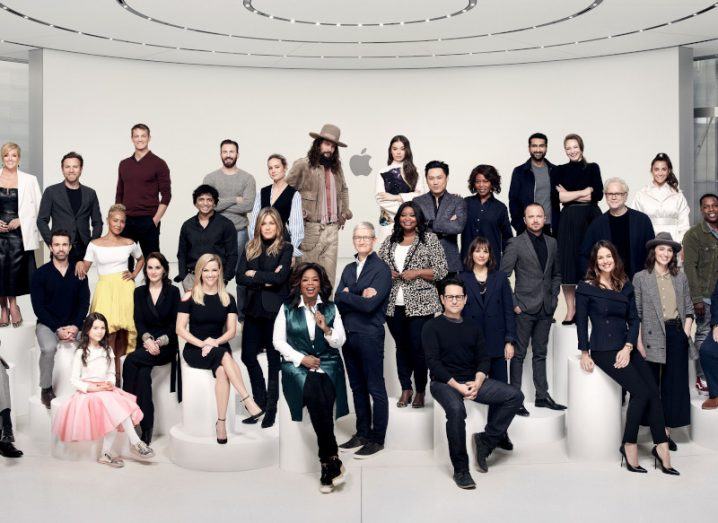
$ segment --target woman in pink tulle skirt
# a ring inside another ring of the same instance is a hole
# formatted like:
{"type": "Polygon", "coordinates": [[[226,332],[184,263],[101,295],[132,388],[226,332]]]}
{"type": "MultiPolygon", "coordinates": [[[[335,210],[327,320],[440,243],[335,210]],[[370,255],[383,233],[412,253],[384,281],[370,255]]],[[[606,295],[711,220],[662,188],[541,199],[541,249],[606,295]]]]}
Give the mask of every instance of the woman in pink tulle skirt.
{"type": "Polygon", "coordinates": [[[100,313],[91,313],[85,320],[82,328],[81,337],[73,362],[71,381],[78,391],[62,405],[53,420],[53,432],[64,442],[95,440],[103,438],[102,454],[97,462],[118,468],[125,464],[120,457],[111,455],[112,447],[118,431],[126,431],[132,453],[139,458],[150,458],[154,456],[154,451],[138,438],[134,428],[144,416],[137,404],[135,396],[115,387],[114,353],[107,343],[108,324],[106,318],[100,313]]]}

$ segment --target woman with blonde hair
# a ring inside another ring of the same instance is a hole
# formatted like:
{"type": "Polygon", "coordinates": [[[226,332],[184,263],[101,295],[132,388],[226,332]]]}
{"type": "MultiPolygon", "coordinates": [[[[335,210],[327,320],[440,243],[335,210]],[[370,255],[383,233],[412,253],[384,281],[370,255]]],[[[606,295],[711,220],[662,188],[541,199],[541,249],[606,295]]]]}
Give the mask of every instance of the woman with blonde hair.
{"type": "MultiPolygon", "coordinates": [[[[249,241],[243,254],[240,258],[237,274],[237,284],[247,289],[244,305],[245,322],[242,337],[242,360],[247,368],[253,393],[258,404],[266,413],[262,423],[263,428],[271,427],[275,420],[279,389],[280,355],[275,349],[272,340],[274,321],[283,303],[288,298],[293,248],[291,243],[285,241],[283,221],[279,212],[271,207],[264,207],[258,213],[254,228],[256,235],[249,241]],[[268,363],[268,373],[266,387],[263,374],[257,359],[262,350],[266,351],[268,363]]],[[[249,417],[247,423],[254,422],[249,417]]]]}
{"type": "Polygon", "coordinates": [[[144,259],[139,245],[132,240],[122,236],[125,227],[126,213],[124,205],[116,204],[110,207],[107,217],[108,230],[107,234],[90,242],[86,251],[84,259],[86,273],[92,264],[96,264],[99,277],[91,303],[90,312],[98,312],[104,315],[108,323],[108,344],[113,350],[115,358],[116,385],[121,386],[121,357],[134,350],[137,336],[134,320],[134,279],[143,269],[144,259]],[[129,271],[128,260],[130,256],[136,260],[134,271],[129,271]]]}
{"type": "Polygon", "coordinates": [[[11,322],[14,327],[19,327],[23,321],[16,297],[30,293],[30,280],[35,267],[34,250],[38,248],[40,236],[36,224],[41,197],[41,192],[37,180],[34,176],[19,170],[21,151],[17,144],[9,142],[0,147],[0,162],[2,166],[0,170],[0,327],[7,327],[11,322]]]}
{"type": "Polygon", "coordinates": [[[187,342],[183,350],[183,358],[190,367],[210,370],[216,379],[215,390],[218,418],[216,423],[217,443],[227,444],[226,416],[229,399],[230,385],[239,393],[242,402],[250,415],[249,421],[256,422],[265,413],[250,396],[245,387],[238,364],[232,357],[229,341],[236,336],[238,313],[235,298],[226,290],[221,259],[217,255],[208,253],[201,256],[195,266],[195,280],[192,289],[183,296],[178,309],[176,329],[177,335],[187,342]]]}

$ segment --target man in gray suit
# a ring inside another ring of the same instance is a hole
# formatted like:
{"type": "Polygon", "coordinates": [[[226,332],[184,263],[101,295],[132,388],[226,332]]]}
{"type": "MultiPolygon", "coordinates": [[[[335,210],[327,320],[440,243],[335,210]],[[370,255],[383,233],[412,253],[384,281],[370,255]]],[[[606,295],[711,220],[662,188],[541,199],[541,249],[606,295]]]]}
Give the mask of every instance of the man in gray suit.
{"type": "MultiPolygon", "coordinates": [[[[556,308],[561,284],[561,278],[556,239],[542,233],[546,218],[543,207],[537,203],[532,203],[525,208],[524,215],[525,231],[510,241],[502,257],[500,269],[508,275],[515,271],[514,302],[518,342],[514,356],[510,363],[510,383],[516,387],[521,388],[523,364],[530,342],[532,349],[533,379],[536,391],[535,406],[549,408],[553,410],[565,410],[565,406],[556,403],[549,394],[546,373],[547,346],[554,312],[556,308]]],[[[528,412],[523,405],[518,415],[529,416],[528,412]]]]}
{"type": "Polygon", "coordinates": [[[46,188],[43,194],[38,215],[37,224],[39,231],[47,245],[51,245],[51,233],[53,229],[61,229],[69,232],[71,236],[71,247],[69,261],[77,277],[81,279],[85,278],[85,270],[82,261],[90,241],[100,237],[103,223],[97,196],[95,191],[87,186],[81,185],[79,180],[81,175],[84,162],[82,156],[75,152],[69,152],[61,159],[61,165],[64,181],[46,188]]]}
{"type": "Polygon", "coordinates": [[[430,192],[417,197],[413,200],[421,209],[426,219],[429,230],[437,235],[444,250],[450,275],[463,271],[463,264],[459,254],[458,241],[458,236],[463,230],[466,220],[466,202],[461,196],[448,193],[446,190],[449,172],[449,167],[446,163],[439,161],[431,161],[425,165],[425,176],[430,192]]]}

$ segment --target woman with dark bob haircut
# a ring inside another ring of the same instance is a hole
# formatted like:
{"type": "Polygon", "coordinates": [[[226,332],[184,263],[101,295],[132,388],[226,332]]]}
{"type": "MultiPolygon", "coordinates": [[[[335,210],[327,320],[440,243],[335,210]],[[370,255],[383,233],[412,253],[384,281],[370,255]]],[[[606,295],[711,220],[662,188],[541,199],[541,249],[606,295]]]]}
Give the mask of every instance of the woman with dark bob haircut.
{"type": "Polygon", "coordinates": [[[179,289],[171,283],[168,277],[169,265],[164,255],[158,252],[148,254],[143,270],[146,284],[136,288],[134,292],[134,320],[138,337],[137,349],[127,356],[123,365],[123,389],[137,397],[137,403],[145,416],[140,423],[142,441],[149,445],[152,439],[154,415],[154,407],[152,399],[152,383],[151,372],[153,367],[172,363],[171,393],[176,391],[181,402],[181,377],[178,364],[178,339],[175,328],[180,297],[179,289]]]}
{"type": "Polygon", "coordinates": [[[497,170],[492,165],[480,164],[471,171],[468,183],[468,187],[473,196],[466,197],[467,218],[461,237],[461,256],[464,260],[469,252],[469,246],[476,237],[483,237],[489,241],[496,264],[500,265],[502,254],[508,243],[509,239],[513,236],[510,223],[508,210],[505,204],[496,199],[493,195],[501,193],[501,178],[497,170]]]}
{"type": "Polygon", "coordinates": [[[317,263],[302,263],[295,268],[290,280],[291,289],[289,298],[279,311],[275,320],[273,334],[273,346],[284,357],[281,366],[283,392],[293,421],[302,421],[304,406],[308,410],[311,422],[317,437],[321,467],[320,491],[327,494],[344,481],[346,472],[338,454],[338,448],[334,431],[334,415],[339,418],[349,413],[343,363],[339,350],[345,341],[346,337],[340,314],[334,303],[330,300],[332,285],[324,268],[317,263]]]}
{"type": "Polygon", "coordinates": [[[634,287],[628,279],[621,260],[614,245],[609,241],[601,240],[592,247],[586,278],[578,284],[576,291],[576,322],[578,338],[578,348],[581,352],[580,365],[585,372],[593,372],[595,364],[630,394],[622,442],[619,451],[630,472],[646,473],[638,460],[637,438],[641,420],[645,418],[649,425],[654,444],[652,454],[665,474],[679,475],[677,471],[671,467],[668,440],[659,390],[651,370],[642,355],[635,349],[639,328],[639,317],[636,307],[634,287]],[[589,340],[588,329],[589,318],[592,328],[589,340]]]}

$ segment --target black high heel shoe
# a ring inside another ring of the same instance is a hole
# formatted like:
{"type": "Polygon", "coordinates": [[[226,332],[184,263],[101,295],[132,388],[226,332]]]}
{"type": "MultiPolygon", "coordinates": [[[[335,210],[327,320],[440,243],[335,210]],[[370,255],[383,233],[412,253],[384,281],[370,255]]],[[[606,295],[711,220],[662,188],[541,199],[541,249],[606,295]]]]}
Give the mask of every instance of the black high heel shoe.
{"type": "MultiPolygon", "coordinates": [[[[242,422],[244,424],[255,424],[264,416],[265,412],[264,410],[260,410],[260,412],[254,415],[250,415],[249,417],[243,419],[242,422]]],[[[245,400],[250,399],[249,395],[239,401],[244,405],[245,400]]]]}
{"type": "Polygon", "coordinates": [[[226,436],[226,426],[225,429],[225,435],[224,439],[219,437],[218,425],[221,421],[222,422],[224,423],[226,419],[218,419],[216,423],[215,427],[217,434],[217,443],[220,444],[225,444],[229,441],[228,440],[226,436]]]}
{"type": "Polygon", "coordinates": [[[622,456],[621,463],[621,468],[625,460],[627,470],[630,472],[641,473],[647,473],[646,469],[639,465],[635,467],[630,464],[627,458],[625,451],[625,445],[621,445],[619,451],[622,456]]]}
{"type": "Polygon", "coordinates": [[[658,462],[660,463],[662,472],[669,475],[680,475],[679,471],[672,467],[665,467],[662,460],[657,451],[657,446],[654,446],[652,450],[652,454],[654,457],[654,468],[656,468],[658,462]]]}
{"type": "Polygon", "coordinates": [[[677,451],[677,447],[678,448],[676,443],[669,435],[668,438],[668,442],[669,450],[673,452],[677,451]]]}

